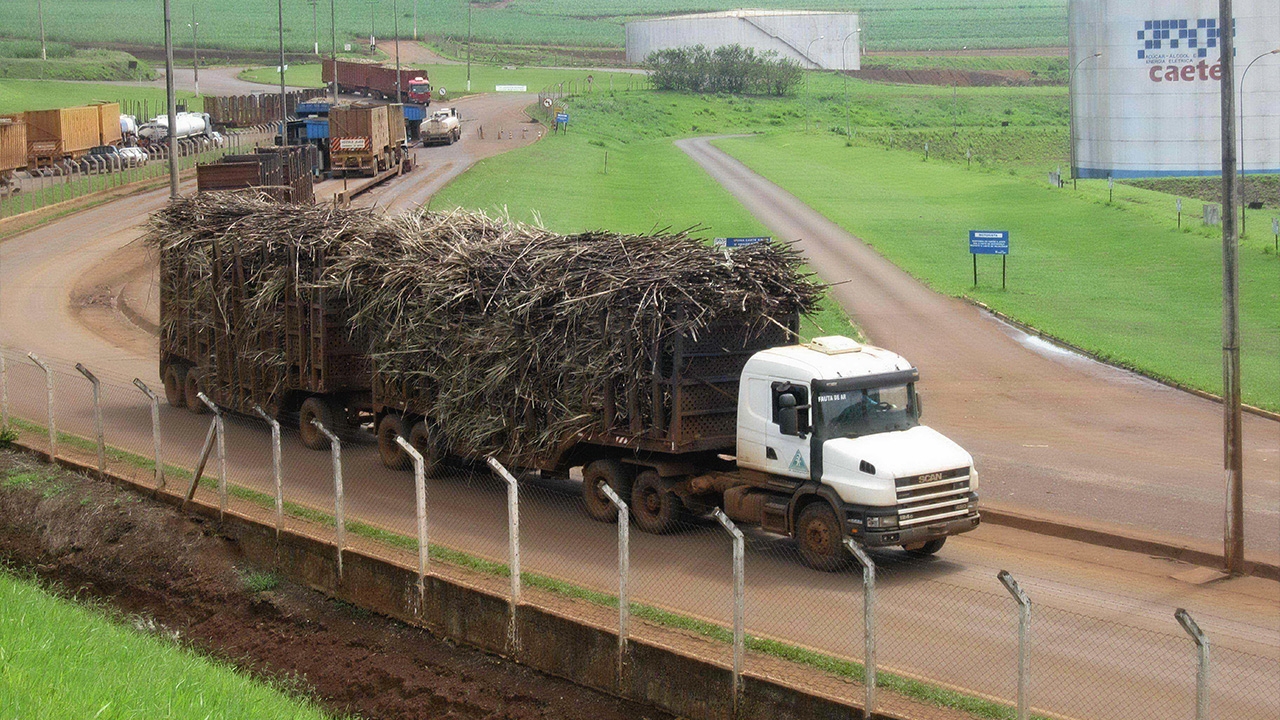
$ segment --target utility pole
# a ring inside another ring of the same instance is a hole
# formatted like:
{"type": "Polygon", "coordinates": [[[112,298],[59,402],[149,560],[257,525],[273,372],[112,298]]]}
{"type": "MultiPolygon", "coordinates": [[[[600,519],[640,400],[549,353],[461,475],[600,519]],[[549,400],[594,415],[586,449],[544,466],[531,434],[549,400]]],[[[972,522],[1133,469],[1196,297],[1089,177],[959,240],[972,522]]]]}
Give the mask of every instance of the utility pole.
{"type": "Polygon", "coordinates": [[[47,61],[47,55],[45,33],[42,5],[42,0],[37,0],[37,4],[41,41],[41,57],[42,61],[47,61]]]}
{"type": "Polygon", "coordinates": [[[376,40],[374,27],[376,0],[370,0],[370,19],[371,23],[370,28],[370,39],[369,43],[370,47],[370,52],[372,53],[376,47],[376,40]]]}
{"type": "Polygon", "coordinates": [[[313,9],[313,52],[318,57],[320,56],[318,42],[318,6],[319,0],[309,0],[310,3],[313,9]]]}
{"type": "Polygon", "coordinates": [[[468,0],[467,48],[467,92],[470,93],[472,88],[471,79],[472,43],[472,10],[473,4],[472,0],[468,0]]]}
{"type": "Polygon", "coordinates": [[[415,42],[419,39],[418,36],[418,0],[414,0],[414,10],[413,19],[414,23],[413,28],[413,38],[415,42]]]}
{"type": "Polygon", "coordinates": [[[1070,155],[1069,170],[1073,183],[1073,189],[1077,189],[1077,178],[1076,167],[1077,163],[1076,148],[1076,120],[1074,80],[1077,72],[1084,62],[1101,57],[1103,53],[1098,52],[1077,61],[1068,76],[1069,104],[1069,149],[1070,155]]]}
{"type": "Polygon", "coordinates": [[[283,0],[278,0],[279,40],[280,84],[280,98],[281,124],[280,128],[281,138],[280,144],[283,148],[289,145],[287,131],[287,98],[285,80],[285,63],[283,33],[283,0]]]}
{"type": "Polygon", "coordinates": [[[163,6],[164,18],[164,29],[166,64],[166,85],[168,129],[167,137],[169,154],[170,188],[170,199],[178,199],[179,193],[178,148],[176,134],[176,98],[175,93],[171,9],[171,0],[164,0],[163,6]]]}
{"type": "Polygon", "coordinates": [[[401,86],[401,73],[399,47],[398,26],[398,6],[396,0],[393,0],[393,23],[394,45],[396,76],[396,103],[403,102],[403,96],[401,86]]]}
{"type": "Polygon", "coordinates": [[[1243,460],[1239,320],[1238,215],[1236,209],[1239,197],[1236,148],[1235,79],[1235,45],[1232,0],[1220,0],[1219,43],[1222,67],[1221,94],[1223,227],[1223,373],[1224,413],[1224,460],[1226,480],[1226,503],[1224,529],[1224,565],[1227,572],[1233,575],[1242,573],[1244,561],[1243,498],[1243,460]]]}
{"type": "Polygon", "coordinates": [[[196,19],[196,8],[193,2],[192,11],[192,20],[189,26],[192,30],[193,44],[193,62],[194,84],[194,91],[197,96],[200,96],[199,83],[198,46],[198,23],[196,19]]]}
{"type": "Polygon", "coordinates": [[[338,70],[336,54],[336,0],[330,0],[331,10],[331,43],[332,79],[331,83],[333,104],[336,105],[338,101],[338,70]]]}

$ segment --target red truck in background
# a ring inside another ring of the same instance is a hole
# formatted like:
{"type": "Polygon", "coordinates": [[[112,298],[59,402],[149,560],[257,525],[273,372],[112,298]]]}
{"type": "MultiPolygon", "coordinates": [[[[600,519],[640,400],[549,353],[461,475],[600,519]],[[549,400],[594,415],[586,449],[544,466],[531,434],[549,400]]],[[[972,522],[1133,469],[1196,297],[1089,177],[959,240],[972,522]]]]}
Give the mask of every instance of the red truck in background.
{"type": "Polygon", "coordinates": [[[397,102],[407,102],[426,105],[431,103],[432,89],[426,70],[401,69],[399,73],[399,98],[397,98],[397,72],[395,68],[372,62],[337,60],[322,63],[322,81],[327,84],[334,82],[335,69],[339,93],[352,93],[379,97],[397,102]]]}

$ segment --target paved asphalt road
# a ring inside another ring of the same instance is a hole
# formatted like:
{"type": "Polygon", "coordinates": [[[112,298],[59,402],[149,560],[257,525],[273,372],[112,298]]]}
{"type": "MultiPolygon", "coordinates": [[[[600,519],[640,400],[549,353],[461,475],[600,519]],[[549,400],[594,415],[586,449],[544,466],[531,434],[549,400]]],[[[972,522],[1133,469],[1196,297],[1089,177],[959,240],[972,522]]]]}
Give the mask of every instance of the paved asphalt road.
{"type": "MultiPolygon", "coordinates": [[[[894,552],[877,553],[882,573],[880,654],[884,665],[991,696],[1010,698],[1013,661],[1012,605],[993,579],[999,566],[1018,574],[1038,601],[1038,704],[1073,718],[1170,717],[1183,711],[1195,680],[1185,660],[1191,651],[1170,617],[1175,604],[1190,607],[1216,636],[1217,707],[1228,717],[1273,717],[1280,708],[1276,652],[1280,639],[1273,602],[1275,584],[1246,577],[1203,589],[1168,579],[1173,563],[986,526],[948,544],[939,558],[917,562],[894,552]],[[1187,668],[1170,676],[1169,667],[1187,668]]],[[[135,375],[157,387],[154,337],[124,324],[98,289],[130,269],[116,260],[139,237],[139,222],[165,202],[164,190],[86,210],[0,244],[0,341],[10,348],[35,351],[56,362],[61,429],[88,435],[92,424],[87,385],[70,367],[84,361],[110,384],[104,402],[110,443],[144,454],[150,452],[149,419],[140,394],[127,384],[135,375]]],[[[796,564],[790,543],[752,533],[748,555],[748,630],[839,654],[857,654],[858,581],[855,575],[814,573],[796,564]]],[[[729,622],[729,543],[717,526],[702,523],[672,537],[636,536],[633,549],[633,591],[635,599],[723,623],[729,622]]],[[[581,514],[572,482],[529,481],[522,492],[522,554],[526,569],[607,591],[614,587],[615,545],[612,527],[591,522],[581,514]]],[[[433,539],[447,545],[500,560],[506,555],[504,487],[486,474],[450,473],[429,486],[433,539]]],[[[413,494],[406,476],[380,468],[369,445],[352,444],[345,453],[349,517],[409,533],[413,494]]],[[[270,489],[267,435],[260,423],[236,417],[228,423],[231,481],[262,490],[270,489]]],[[[290,499],[319,508],[331,507],[329,455],[304,451],[290,436],[286,443],[286,484],[290,499]]],[[[9,351],[10,394],[16,415],[38,419],[43,415],[43,379],[20,352],[9,351]]],[[[193,462],[208,420],[165,407],[163,417],[167,458],[180,465],[193,462]]],[[[408,196],[430,173],[402,177],[384,192],[408,196]]],[[[940,387],[932,392],[931,413],[950,429],[940,387]]],[[[945,383],[945,370],[924,368],[945,383]]],[[[860,316],[874,336],[877,327],[860,316]]]]}
{"type": "MultiPolygon", "coordinates": [[[[712,138],[682,140],[676,143],[782,240],[795,241],[824,281],[845,282],[832,291],[872,341],[901,353],[920,367],[927,421],[974,453],[981,474],[983,499],[1003,506],[1126,526],[1128,532],[1158,532],[1212,543],[1221,541],[1225,494],[1221,444],[1222,406],[1065,351],[1029,336],[962,301],[932,291],[804,203],[712,145],[712,138]]],[[[1280,548],[1280,423],[1246,413],[1244,422],[1247,538],[1249,551],[1275,556],[1280,548]]]]}

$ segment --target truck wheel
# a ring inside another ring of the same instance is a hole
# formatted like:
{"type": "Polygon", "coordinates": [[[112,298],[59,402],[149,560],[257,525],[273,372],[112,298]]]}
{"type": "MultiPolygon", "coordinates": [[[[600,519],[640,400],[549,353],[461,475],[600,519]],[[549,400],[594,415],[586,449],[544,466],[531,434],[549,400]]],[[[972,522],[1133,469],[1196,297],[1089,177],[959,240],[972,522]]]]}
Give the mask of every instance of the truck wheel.
{"type": "Polygon", "coordinates": [[[409,470],[412,466],[410,457],[396,441],[396,437],[403,437],[408,440],[402,416],[393,414],[388,414],[378,423],[377,436],[380,458],[384,466],[390,469],[401,471],[409,470]]]}
{"type": "Polygon", "coordinates": [[[201,391],[197,375],[198,374],[188,369],[183,380],[184,398],[184,403],[186,408],[193,413],[199,415],[207,414],[209,411],[206,405],[199,399],[198,395],[201,391]]]}
{"type": "Polygon", "coordinates": [[[673,530],[679,518],[682,502],[678,496],[668,491],[657,472],[653,470],[645,470],[637,475],[632,489],[630,508],[637,525],[643,531],[655,534],[667,534],[673,530]]]}
{"type": "Polygon", "coordinates": [[[331,405],[322,398],[317,396],[311,396],[304,401],[299,410],[299,430],[302,442],[308,449],[319,450],[328,449],[330,444],[328,439],[312,424],[312,420],[318,420],[328,431],[336,433],[335,414],[331,405]]]}
{"type": "Polygon", "coordinates": [[[804,563],[813,569],[825,571],[835,571],[844,567],[848,561],[848,555],[842,545],[841,528],[840,522],[831,506],[826,501],[815,501],[803,508],[797,520],[795,537],[804,563]]]}
{"type": "Polygon", "coordinates": [[[412,446],[423,456],[425,477],[432,477],[443,459],[444,453],[438,434],[425,420],[417,420],[409,431],[407,439],[412,446]]]}
{"type": "Polygon", "coordinates": [[[596,520],[609,523],[617,521],[617,509],[609,500],[600,488],[607,483],[623,500],[628,502],[631,490],[632,476],[630,470],[619,461],[612,459],[595,460],[585,467],[583,473],[582,494],[589,516],[596,520]]]}
{"type": "Polygon", "coordinates": [[[935,554],[940,551],[946,542],[946,537],[930,540],[919,545],[908,546],[904,546],[904,550],[909,554],[916,557],[927,557],[935,554]]]}
{"type": "Polygon", "coordinates": [[[163,376],[164,393],[167,402],[171,407],[180,408],[186,407],[185,388],[185,383],[187,368],[179,364],[175,363],[167,366],[164,371],[163,376]]]}

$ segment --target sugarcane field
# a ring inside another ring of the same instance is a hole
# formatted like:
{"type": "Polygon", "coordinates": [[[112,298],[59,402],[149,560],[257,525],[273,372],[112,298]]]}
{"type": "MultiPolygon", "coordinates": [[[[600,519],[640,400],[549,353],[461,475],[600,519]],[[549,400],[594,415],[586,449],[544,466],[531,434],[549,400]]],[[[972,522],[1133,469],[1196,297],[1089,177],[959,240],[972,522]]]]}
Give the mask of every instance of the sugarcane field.
{"type": "Polygon", "coordinates": [[[158,3],[0,1],[0,712],[0,718],[679,720],[1160,720],[1280,717],[1280,78],[1280,8],[1260,0],[1054,0],[844,4],[770,0],[761,6],[572,0],[158,3]]]}

